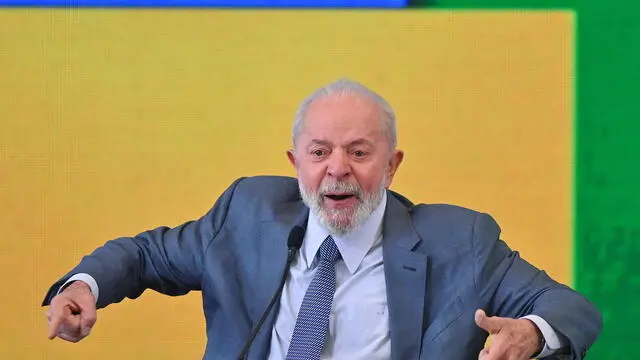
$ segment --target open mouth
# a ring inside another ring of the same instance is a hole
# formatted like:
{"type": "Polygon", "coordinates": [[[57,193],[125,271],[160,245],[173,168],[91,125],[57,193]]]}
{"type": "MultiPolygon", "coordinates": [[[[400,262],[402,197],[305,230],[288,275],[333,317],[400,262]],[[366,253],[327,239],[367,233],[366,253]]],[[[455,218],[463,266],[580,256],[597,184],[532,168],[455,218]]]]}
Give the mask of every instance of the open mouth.
{"type": "Polygon", "coordinates": [[[325,196],[332,200],[338,201],[343,200],[350,198],[354,196],[353,194],[326,194],[325,196]]]}

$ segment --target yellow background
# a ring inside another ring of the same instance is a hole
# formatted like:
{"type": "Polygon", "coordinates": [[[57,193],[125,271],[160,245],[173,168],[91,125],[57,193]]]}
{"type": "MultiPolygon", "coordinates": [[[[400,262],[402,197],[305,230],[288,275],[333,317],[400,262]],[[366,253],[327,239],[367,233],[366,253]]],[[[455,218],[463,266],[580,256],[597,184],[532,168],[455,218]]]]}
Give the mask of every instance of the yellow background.
{"type": "Polygon", "coordinates": [[[392,187],[417,202],[450,202],[494,214],[509,244],[560,281],[570,282],[573,71],[573,14],[561,12],[384,12],[121,10],[13,10],[0,10],[0,220],[0,271],[2,320],[0,327],[0,359],[196,359],[202,356],[205,338],[199,293],[175,299],[148,293],[135,302],[127,301],[101,311],[92,335],[78,345],[46,340],[46,323],[40,303],[49,285],[78,262],[81,256],[107,240],[162,225],[175,225],[205,213],[219,194],[238,176],[261,174],[294,175],[285,158],[294,111],[299,102],[316,87],[344,76],[358,80],[384,95],[398,112],[399,146],[406,151],[406,159],[392,187]]]}

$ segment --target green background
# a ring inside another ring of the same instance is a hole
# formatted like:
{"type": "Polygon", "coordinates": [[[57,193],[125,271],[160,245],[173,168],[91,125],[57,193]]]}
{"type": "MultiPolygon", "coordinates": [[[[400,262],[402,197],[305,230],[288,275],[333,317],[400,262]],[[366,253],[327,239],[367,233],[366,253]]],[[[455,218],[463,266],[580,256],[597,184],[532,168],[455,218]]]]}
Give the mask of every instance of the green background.
{"type": "Polygon", "coordinates": [[[640,144],[638,137],[640,129],[640,3],[629,0],[582,1],[540,0],[453,0],[425,1],[411,1],[412,7],[481,9],[565,9],[575,11],[577,22],[577,59],[575,139],[575,192],[574,269],[573,282],[577,289],[589,297],[604,314],[604,328],[602,334],[588,355],[588,359],[639,359],[640,329],[636,324],[640,319],[640,183],[640,144]]]}

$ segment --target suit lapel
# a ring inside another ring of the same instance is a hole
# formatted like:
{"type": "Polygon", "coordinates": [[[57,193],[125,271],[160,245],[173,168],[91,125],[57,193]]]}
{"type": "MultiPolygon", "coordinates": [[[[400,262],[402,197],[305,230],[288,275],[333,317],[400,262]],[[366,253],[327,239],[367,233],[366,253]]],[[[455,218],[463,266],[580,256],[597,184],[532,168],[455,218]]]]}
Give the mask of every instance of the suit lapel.
{"type": "MultiPolygon", "coordinates": [[[[260,240],[258,244],[257,255],[258,262],[256,274],[257,291],[253,295],[255,299],[250,309],[251,327],[255,326],[266,309],[272,297],[279,285],[285,269],[287,254],[287,239],[294,226],[306,227],[309,209],[300,201],[286,204],[276,211],[277,219],[263,222],[260,227],[260,240]]],[[[277,301],[256,337],[249,354],[248,358],[267,359],[275,317],[279,309],[279,301],[277,301]]]]}
{"type": "Polygon", "coordinates": [[[409,213],[404,205],[389,191],[386,211],[383,222],[383,256],[390,322],[391,356],[393,360],[415,359],[419,356],[423,326],[428,257],[426,254],[411,251],[421,240],[415,231],[409,213]]]}

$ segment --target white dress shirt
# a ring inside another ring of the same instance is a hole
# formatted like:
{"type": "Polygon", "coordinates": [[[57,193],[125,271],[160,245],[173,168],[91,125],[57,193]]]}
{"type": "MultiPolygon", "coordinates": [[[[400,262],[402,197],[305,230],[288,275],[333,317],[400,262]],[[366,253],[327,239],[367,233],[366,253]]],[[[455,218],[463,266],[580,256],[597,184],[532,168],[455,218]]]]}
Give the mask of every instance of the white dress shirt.
{"type": "MultiPolygon", "coordinates": [[[[338,236],[331,234],[340,252],[342,257],[336,264],[336,288],[325,347],[321,355],[322,360],[375,360],[390,359],[389,323],[382,249],[382,222],[386,206],[386,192],[381,203],[361,226],[345,236],[338,236]]],[[[299,253],[289,271],[289,276],[282,293],[279,311],[272,332],[269,360],[280,360],[285,359],[299,310],[305,293],[314,275],[318,261],[316,255],[322,243],[330,233],[318,221],[311,212],[308,220],[306,233],[299,253]]],[[[523,317],[534,322],[541,332],[545,341],[545,347],[537,357],[542,358],[550,355],[565,345],[563,341],[545,320],[534,314],[523,317]]],[[[82,281],[88,284],[97,302],[99,294],[98,285],[93,277],[88,274],[81,273],[73,275],[61,288],[74,281],[82,281]]]]}
{"type": "MultiPolygon", "coordinates": [[[[345,236],[331,235],[342,257],[336,264],[336,289],[330,319],[326,345],[321,355],[321,359],[348,360],[372,359],[390,359],[390,344],[388,311],[382,249],[382,221],[386,205],[386,193],[380,204],[361,226],[345,236]]],[[[306,233],[299,254],[290,269],[288,280],[285,285],[280,303],[280,308],[272,333],[269,360],[281,360],[285,358],[289,346],[299,309],[306,291],[315,273],[318,260],[316,255],[322,243],[330,233],[321,226],[315,216],[309,215],[306,233]]]]}

